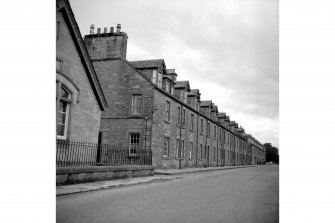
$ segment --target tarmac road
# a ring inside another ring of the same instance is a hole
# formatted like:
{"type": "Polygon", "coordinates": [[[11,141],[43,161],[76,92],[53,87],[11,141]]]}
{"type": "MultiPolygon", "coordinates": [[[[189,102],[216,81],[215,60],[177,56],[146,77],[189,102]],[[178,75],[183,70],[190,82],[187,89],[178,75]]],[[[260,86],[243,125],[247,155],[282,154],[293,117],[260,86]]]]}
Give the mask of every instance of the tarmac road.
{"type": "Polygon", "coordinates": [[[243,223],[266,223],[279,222],[279,166],[274,165],[255,167],[181,175],[178,179],[153,183],[150,184],[116,188],[63,196],[57,197],[56,212],[57,222],[91,222],[143,223],[187,222],[198,223],[212,222],[243,223]]]}

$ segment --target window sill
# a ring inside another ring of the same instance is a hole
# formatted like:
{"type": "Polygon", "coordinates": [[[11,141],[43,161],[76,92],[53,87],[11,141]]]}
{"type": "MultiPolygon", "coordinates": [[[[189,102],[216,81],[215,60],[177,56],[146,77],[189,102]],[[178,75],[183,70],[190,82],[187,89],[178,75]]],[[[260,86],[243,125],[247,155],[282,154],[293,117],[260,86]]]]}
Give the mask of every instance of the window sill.
{"type": "Polygon", "coordinates": [[[170,121],[166,120],[165,119],[165,123],[170,124],[171,124],[170,121]]]}
{"type": "Polygon", "coordinates": [[[165,160],[169,160],[171,159],[167,156],[162,156],[162,159],[165,160]]]}

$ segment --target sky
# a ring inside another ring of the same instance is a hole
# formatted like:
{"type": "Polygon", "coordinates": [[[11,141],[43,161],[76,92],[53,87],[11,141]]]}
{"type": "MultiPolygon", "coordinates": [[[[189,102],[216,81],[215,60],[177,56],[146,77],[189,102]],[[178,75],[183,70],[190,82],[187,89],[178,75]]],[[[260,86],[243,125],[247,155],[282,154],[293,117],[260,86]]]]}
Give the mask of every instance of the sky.
{"type": "Polygon", "coordinates": [[[224,112],[245,129],[245,132],[252,135],[262,143],[270,143],[274,146],[279,147],[279,11],[278,0],[94,0],[69,0],[81,32],[83,36],[89,34],[90,25],[94,24],[95,28],[114,27],[121,23],[121,31],[128,33],[127,60],[164,59],[168,69],[175,69],[178,75],[177,80],[189,80],[191,89],[199,89],[201,94],[201,100],[212,100],[218,107],[220,112],[224,112]]]}

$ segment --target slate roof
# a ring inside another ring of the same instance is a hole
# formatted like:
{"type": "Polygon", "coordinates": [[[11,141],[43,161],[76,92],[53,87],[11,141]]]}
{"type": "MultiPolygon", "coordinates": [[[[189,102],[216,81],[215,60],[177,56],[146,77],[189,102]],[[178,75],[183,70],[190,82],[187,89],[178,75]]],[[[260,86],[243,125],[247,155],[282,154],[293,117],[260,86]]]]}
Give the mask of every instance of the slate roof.
{"type": "Polygon", "coordinates": [[[248,138],[252,136],[250,134],[242,133],[242,136],[246,138],[248,138]]]}
{"type": "Polygon", "coordinates": [[[199,94],[200,95],[199,89],[191,89],[189,93],[187,94],[192,95],[198,95],[199,94]]]}
{"type": "Polygon", "coordinates": [[[217,117],[220,118],[225,118],[226,117],[226,113],[218,113],[217,117]]]}
{"type": "Polygon", "coordinates": [[[149,60],[144,60],[132,61],[128,61],[136,68],[154,68],[161,67],[165,68],[165,64],[164,59],[153,59],[149,60]]]}
{"type": "Polygon", "coordinates": [[[176,81],[175,89],[176,88],[190,88],[189,81],[176,81]]]}
{"type": "Polygon", "coordinates": [[[212,111],[218,111],[218,106],[216,105],[214,105],[212,111]]]}
{"type": "Polygon", "coordinates": [[[236,125],[235,121],[230,121],[229,125],[231,126],[235,126],[236,125]]]}
{"type": "Polygon", "coordinates": [[[163,78],[166,78],[170,80],[171,80],[172,84],[175,84],[175,82],[171,76],[167,75],[163,75],[162,79],[163,78]]]}
{"type": "Polygon", "coordinates": [[[212,105],[212,101],[210,100],[206,100],[208,101],[200,101],[200,106],[207,107],[207,106],[211,106],[212,105]]]}

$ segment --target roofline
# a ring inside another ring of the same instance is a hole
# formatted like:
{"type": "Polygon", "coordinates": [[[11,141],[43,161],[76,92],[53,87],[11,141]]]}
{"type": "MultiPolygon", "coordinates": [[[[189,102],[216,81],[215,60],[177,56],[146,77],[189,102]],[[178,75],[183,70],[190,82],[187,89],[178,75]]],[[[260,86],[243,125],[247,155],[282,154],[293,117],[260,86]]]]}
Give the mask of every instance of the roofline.
{"type": "Polygon", "coordinates": [[[144,74],[131,64],[131,62],[126,59],[122,57],[116,57],[112,58],[96,59],[92,60],[93,61],[102,61],[117,60],[121,60],[125,62],[127,64],[136,72],[140,75],[146,80],[147,80],[152,87],[170,98],[174,100],[193,111],[193,112],[217,125],[222,128],[234,135],[246,141],[246,139],[245,138],[222,125],[221,125],[219,121],[216,121],[206,116],[199,111],[195,110],[194,108],[177,98],[169,94],[154,84],[153,84],[149,78],[147,78],[145,74],[144,74]]]}
{"type": "Polygon", "coordinates": [[[68,0],[61,0],[64,2],[64,6],[62,6],[58,9],[55,10],[62,12],[64,16],[65,20],[69,27],[69,30],[72,36],[85,70],[87,74],[87,76],[91,85],[99,106],[102,111],[106,110],[107,105],[107,101],[103,92],[97,76],[93,66],[85,45],[82,38],[78,25],[76,21],[70,4],[68,0]]]}
{"type": "MultiPolygon", "coordinates": [[[[125,62],[144,78],[157,90],[170,98],[178,102],[191,110],[195,113],[196,113],[200,116],[209,120],[213,123],[219,126],[229,132],[246,141],[242,136],[238,134],[233,132],[232,130],[228,129],[224,126],[219,123],[219,121],[216,121],[204,115],[187,104],[179,99],[169,94],[157,86],[152,83],[150,79],[145,76],[141,71],[137,70],[137,68],[132,65],[131,62],[130,62],[124,58],[116,58],[125,62]]],[[[210,101],[212,101],[211,99],[210,101]]]]}
{"type": "MultiPolygon", "coordinates": [[[[151,61],[158,61],[162,60],[163,65],[164,63],[163,69],[166,69],[166,67],[164,59],[151,59],[147,60],[143,60],[129,61],[127,59],[127,62],[131,63],[135,62],[136,64],[136,62],[151,61]]],[[[139,69],[144,68],[142,69],[149,68],[157,68],[161,66],[151,66],[137,67],[133,65],[133,67],[137,68],[135,69],[139,69]]]]}
{"type": "Polygon", "coordinates": [[[178,83],[185,82],[186,86],[182,86],[176,87],[174,87],[178,89],[183,88],[181,89],[186,88],[191,89],[190,86],[190,84],[188,80],[185,81],[175,81],[176,85],[178,82],[180,82],[178,83]]]}

